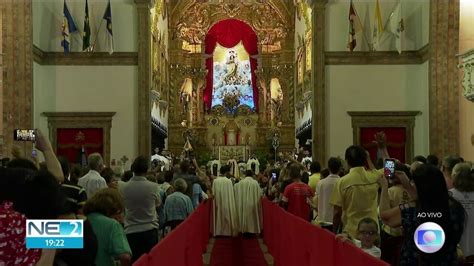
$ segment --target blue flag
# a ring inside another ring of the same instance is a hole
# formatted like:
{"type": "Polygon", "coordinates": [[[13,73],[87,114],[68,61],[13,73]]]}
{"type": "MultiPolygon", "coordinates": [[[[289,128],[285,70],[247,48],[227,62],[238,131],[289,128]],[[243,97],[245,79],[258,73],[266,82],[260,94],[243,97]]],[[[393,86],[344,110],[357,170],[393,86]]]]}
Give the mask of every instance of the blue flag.
{"type": "Polygon", "coordinates": [[[112,54],[114,50],[113,38],[112,21],[112,16],[110,0],[109,0],[103,18],[106,22],[106,27],[107,41],[107,45],[109,53],[110,54],[112,54]]]}
{"type": "Polygon", "coordinates": [[[90,43],[91,31],[90,27],[89,16],[88,1],[86,0],[85,5],[85,16],[84,20],[83,39],[83,51],[90,51],[91,49],[90,43]]]}
{"type": "Polygon", "coordinates": [[[61,42],[61,45],[64,49],[64,53],[68,53],[70,50],[70,34],[76,32],[78,30],[71,15],[67,6],[66,0],[64,0],[63,15],[62,33],[63,39],[61,42]]]}

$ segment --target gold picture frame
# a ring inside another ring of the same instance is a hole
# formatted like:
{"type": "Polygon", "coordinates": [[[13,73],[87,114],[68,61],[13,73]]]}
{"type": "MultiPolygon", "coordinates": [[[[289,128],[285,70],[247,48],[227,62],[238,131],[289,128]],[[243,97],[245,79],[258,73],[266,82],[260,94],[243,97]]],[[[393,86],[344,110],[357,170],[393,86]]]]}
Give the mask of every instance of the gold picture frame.
{"type": "Polygon", "coordinates": [[[310,72],[312,68],[312,43],[311,30],[309,30],[306,32],[305,43],[305,49],[306,53],[305,58],[305,70],[308,72],[310,72]]]}
{"type": "Polygon", "coordinates": [[[298,85],[303,83],[304,77],[304,46],[300,46],[302,47],[298,48],[297,59],[297,83],[298,85]]]}

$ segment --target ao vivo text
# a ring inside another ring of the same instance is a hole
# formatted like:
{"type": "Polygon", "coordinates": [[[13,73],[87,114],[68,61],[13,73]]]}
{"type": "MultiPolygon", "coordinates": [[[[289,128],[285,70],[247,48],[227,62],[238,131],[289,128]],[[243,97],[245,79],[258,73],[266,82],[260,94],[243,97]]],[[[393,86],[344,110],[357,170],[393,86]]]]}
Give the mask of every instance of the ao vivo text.
{"type": "Polygon", "coordinates": [[[417,214],[417,218],[442,218],[442,213],[440,212],[420,212],[417,214]]]}

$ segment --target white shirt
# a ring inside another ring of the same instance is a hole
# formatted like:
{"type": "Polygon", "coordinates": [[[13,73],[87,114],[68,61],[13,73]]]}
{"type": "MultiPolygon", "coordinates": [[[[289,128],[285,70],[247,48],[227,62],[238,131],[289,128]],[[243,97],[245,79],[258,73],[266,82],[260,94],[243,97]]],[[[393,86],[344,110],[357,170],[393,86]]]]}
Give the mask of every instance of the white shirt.
{"type": "Polygon", "coordinates": [[[381,257],[381,250],[377,246],[373,246],[370,248],[366,249],[361,247],[361,241],[360,241],[356,239],[355,238],[354,243],[355,245],[360,248],[365,252],[375,257],[380,259],[381,257]]]}
{"type": "Polygon", "coordinates": [[[78,185],[84,188],[85,192],[86,190],[87,198],[89,199],[99,190],[108,187],[106,182],[104,178],[96,171],[94,170],[90,170],[89,172],[78,180],[78,185]]]}
{"type": "Polygon", "coordinates": [[[332,174],[327,177],[321,180],[317,183],[316,190],[316,195],[318,199],[318,215],[316,219],[317,222],[332,223],[333,219],[333,207],[330,203],[330,198],[333,190],[340,176],[332,174]]]}
{"type": "Polygon", "coordinates": [[[465,257],[474,255],[474,192],[461,192],[455,188],[451,189],[453,198],[459,201],[463,206],[466,213],[466,219],[463,234],[461,238],[460,245],[465,257]]]}

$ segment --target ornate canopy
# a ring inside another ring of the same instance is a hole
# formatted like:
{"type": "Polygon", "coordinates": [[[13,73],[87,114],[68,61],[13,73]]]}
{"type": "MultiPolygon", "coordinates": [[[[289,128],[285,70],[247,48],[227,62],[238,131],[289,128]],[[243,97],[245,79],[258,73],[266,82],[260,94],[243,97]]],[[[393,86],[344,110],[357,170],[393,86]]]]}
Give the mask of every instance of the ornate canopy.
{"type": "Polygon", "coordinates": [[[259,43],[267,45],[274,44],[285,39],[291,31],[294,20],[293,10],[294,6],[292,1],[277,0],[261,1],[256,1],[251,5],[239,1],[232,2],[216,3],[216,1],[196,0],[186,0],[170,3],[170,27],[174,28],[177,37],[182,40],[192,44],[202,44],[209,28],[219,21],[224,19],[233,18],[244,21],[250,25],[257,34],[259,43]]]}

